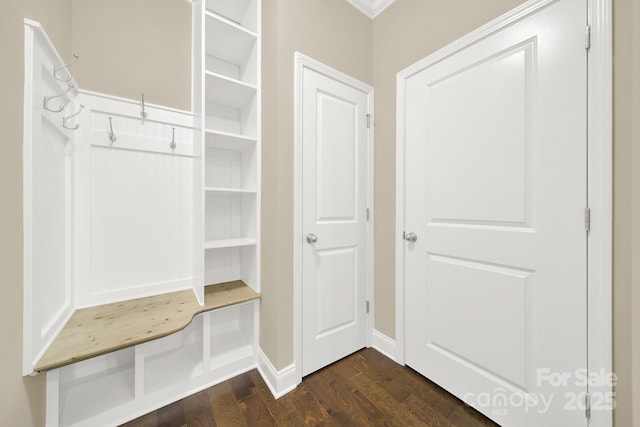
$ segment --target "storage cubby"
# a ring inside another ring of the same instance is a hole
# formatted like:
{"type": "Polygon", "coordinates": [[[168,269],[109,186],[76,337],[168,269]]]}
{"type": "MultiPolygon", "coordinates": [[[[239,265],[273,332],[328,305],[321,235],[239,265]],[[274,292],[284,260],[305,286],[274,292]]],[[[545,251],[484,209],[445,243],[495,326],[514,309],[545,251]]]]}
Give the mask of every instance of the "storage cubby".
{"type": "Polygon", "coordinates": [[[209,131],[218,131],[253,138],[257,138],[257,129],[256,125],[257,117],[257,110],[256,97],[254,96],[245,104],[241,105],[237,102],[226,104],[219,103],[220,101],[219,96],[212,99],[206,99],[205,128],[209,131]]]}
{"type": "Polygon", "coordinates": [[[251,85],[255,85],[257,81],[257,35],[211,12],[207,12],[205,26],[206,44],[205,70],[209,72],[251,85]]]}
{"type": "Polygon", "coordinates": [[[258,292],[257,255],[256,244],[247,242],[244,246],[241,242],[233,242],[229,241],[229,246],[209,249],[205,251],[205,263],[204,279],[206,284],[217,284],[237,280],[241,280],[256,292],[258,292]]]}
{"type": "Polygon", "coordinates": [[[116,408],[133,400],[135,391],[134,356],[134,348],[129,348],[73,364],[58,369],[59,391],[59,425],[64,426],[75,425],[116,408]]]}
{"type": "Polygon", "coordinates": [[[141,352],[144,360],[144,394],[149,395],[167,388],[173,388],[182,383],[187,383],[203,374],[202,354],[203,350],[203,336],[202,315],[197,315],[184,330],[167,336],[163,338],[139,345],[137,350],[141,352]]]}
{"type": "Polygon", "coordinates": [[[251,302],[225,308],[208,313],[210,337],[209,344],[210,345],[209,352],[210,359],[209,364],[212,369],[229,364],[231,362],[255,356],[254,339],[254,304],[251,302]]]}
{"type": "Polygon", "coordinates": [[[255,192],[257,187],[256,166],[256,154],[255,145],[251,145],[243,150],[231,150],[218,148],[207,146],[205,150],[205,189],[231,189],[252,191],[255,192]]]}
{"type": "Polygon", "coordinates": [[[256,202],[255,194],[234,194],[223,192],[209,192],[206,196],[205,223],[205,242],[221,240],[238,239],[246,239],[255,241],[256,237],[256,225],[257,221],[255,208],[256,202]]]}
{"type": "Polygon", "coordinates": [[[204,254],[202,263],[204,282],[208,285],[237,280],[241,280],[259,293],[260,179],[260,103],[261,91],[260,68],[260,0],[204,0],[201,23],[204,33],[193,38],[202,42],[203,46],[195,46],[202,56],[193,61],[202,68],[194,70],[195,92],[195,105],[202,107],[203,125],[202,169],[196,172],[195,182],[203,182],[205,187],[201,189],[202,225],[195,226],[202,229],[204,254]]]}

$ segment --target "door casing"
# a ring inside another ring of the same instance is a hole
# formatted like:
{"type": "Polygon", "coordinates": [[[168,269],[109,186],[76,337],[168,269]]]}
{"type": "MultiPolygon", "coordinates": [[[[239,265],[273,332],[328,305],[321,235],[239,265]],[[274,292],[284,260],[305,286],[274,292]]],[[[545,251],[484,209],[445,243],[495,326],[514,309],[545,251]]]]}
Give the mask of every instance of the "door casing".
{"type": "Polygon", "coordinates": [[[296,385],[302,381],[302,283],[303,224],[303,187],[302,152],[303,148],[302,127],[302,111],[303,81],[302,76],[305,68],[309,69],[362,91],[368,93],[368,113],[372,118],[367,138],[367,205],[369,209],[369,219],[367,223],[366,286],[367,299],[370,303],[366,323],[366,339],[367,347],[371,346],[375,305],[373,300],[374,292],[373,262],[374,258],[374,220],[375,216],[373,211],[374,195],[373,187],[374,177],[374,152],[373,148],[374,134],[373,118],[374,114],[374,88],[348,75],[300,53],[296,52],[294,58],[294,158],[294,186],[293,261],[293,293],[294,301],[293,324],[293,338],[295,377],[296,385]]]}
{"type": "MultiPolygon", "coordinates": [[[[588,240],[587,305],[588,350],[588,368],[590,373],[612,372],[612,175],[612,0],[586,0],[588,12],[586,20],[590,28],[590,45],[587,62],[588,72],[587,131],[588,203],[591,210],[591,225],[588,240]]],[[[430,65],[543,8],[557,0],[530,0],[517,8],[483,26],[400,72],[397,76],[397,94],[396,179],[396,362],[405,364],[405,326],[404,309],[405,287],[404,266],[405,262],[403,233],[405,229],[404,219],[405,213],[405,143],[403,126],[405,114],[404,90],[406,78],[430,65]]],[[[613,425],[612,411],[592,411],[590,421],[591,427],[609,427],[613,425]]],[[[595,390],[600,393],[610,393],[614,390],[609,386],[604,385],[595,390]]]]}

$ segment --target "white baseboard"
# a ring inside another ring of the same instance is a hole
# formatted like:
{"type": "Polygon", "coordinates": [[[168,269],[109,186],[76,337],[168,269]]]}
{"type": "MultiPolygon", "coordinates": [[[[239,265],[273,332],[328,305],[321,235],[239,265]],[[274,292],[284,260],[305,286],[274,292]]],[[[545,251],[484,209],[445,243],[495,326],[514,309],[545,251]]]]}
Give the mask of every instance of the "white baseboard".
{"type": "Polygon", "coordinates": [[[266,383],[275,399],[280,398],[297,387],[295,364],[292,364],[279,371],[274,367],[270,360],[262,350],[261,348],[257,348],[257,369],[266,383]]]}
{"type": "Polygon", "coordinates": [[[390,338],[378,331],[374,329],[372,336],[372,347],[384,355],[392,360],[397,362],[396,355],[396,341],[390,338]]]}

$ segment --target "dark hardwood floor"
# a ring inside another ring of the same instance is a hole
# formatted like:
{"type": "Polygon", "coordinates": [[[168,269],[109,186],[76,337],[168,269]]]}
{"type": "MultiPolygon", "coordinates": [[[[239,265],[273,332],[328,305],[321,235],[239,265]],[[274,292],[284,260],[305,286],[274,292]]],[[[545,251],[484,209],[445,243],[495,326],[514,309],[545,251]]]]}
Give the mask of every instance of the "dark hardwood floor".
{"type": "Polygon", "coordinates": [[[364,349],[304,378],[302,383],[293,391],[276,401],[258,372],[254,370],[179,401],[125,424],[124,427],[150,427],[305,426],[459,426],[463,427],[496,426],[495,424],[442,389],[410,369],[396,364],[373,349],[364,349]]]}

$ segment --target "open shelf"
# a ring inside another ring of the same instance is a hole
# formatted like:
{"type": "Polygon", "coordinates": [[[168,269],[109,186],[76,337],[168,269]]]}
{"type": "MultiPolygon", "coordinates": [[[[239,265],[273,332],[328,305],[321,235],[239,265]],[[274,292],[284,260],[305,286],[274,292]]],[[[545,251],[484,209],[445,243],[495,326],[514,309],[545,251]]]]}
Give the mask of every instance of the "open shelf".
{"type": "Polygon", "coordinates": [[[127,348],[172,334],[185,328],[197,314],[260,297],[243,282],[233,282],[226,286],[218,285],[212,290],[205,289],[205,293],[209,293],[204,306],[199,305],[192,290],[188,290],[76,310],[73,315],[36,366],[35,371],[46,371],[108,353],[127,348]],[[215,299],[215,292],[222,293],[215,299]]]}
{"type": "Polygon", "coordinates": [[[206,101],[212,103],[237,109],[241,109],[251,102],[257,92],[256,87],[231,78],[226,77],[222,75],[210,72],[205,72],[205,97],[206,101]]]}
{"type": "Polygon", "coordinates": [[[257,28],[257,9],[255,0],[206,0],[205,7],[208,11],[219,15],[251,31],[255,32],[257,28]]]}
{"type": "Polygon", "coordinates": [[[210,240],[205,242],[205,249],[215,249],[232,248],[236,248],[246,246],[253,246],[257,243],[255,239],[245,238],[236,238],[234,239],[226,239],[210,240]]]}
{"type": "Polygon", "coordinates": [[[224,194],[235,194],[239,195],[244,194],[257,194],[256,190],[246,189],[231,188],[217,187],[207,187],[204,192],[215,194],[215,193],[224,194]]]}
{"type": "Polygon", "coordinates": [[[73,425],[110,410],[115,407],[125,404],[134,399],[135,384],[134,363],[134,349],[130,348],[62,368],[59,374],[59,425],[73,425]]]}
{"type": "Polygon", "coordinates": [[[205,70],[250,84],[257,84],[257,35],[211,12],[207,12],[206,18],[205,61],[205,70]]]}
{"type": "Polygon", "coordinates": [[[256,137],[248,137],[243,135],[218,131],[211,129],[205,129],[205,143],[207,148],[211,148],[227,150],[240,151],[244,150],[248,148],[254,147],[257,141],[256,137]]]}

